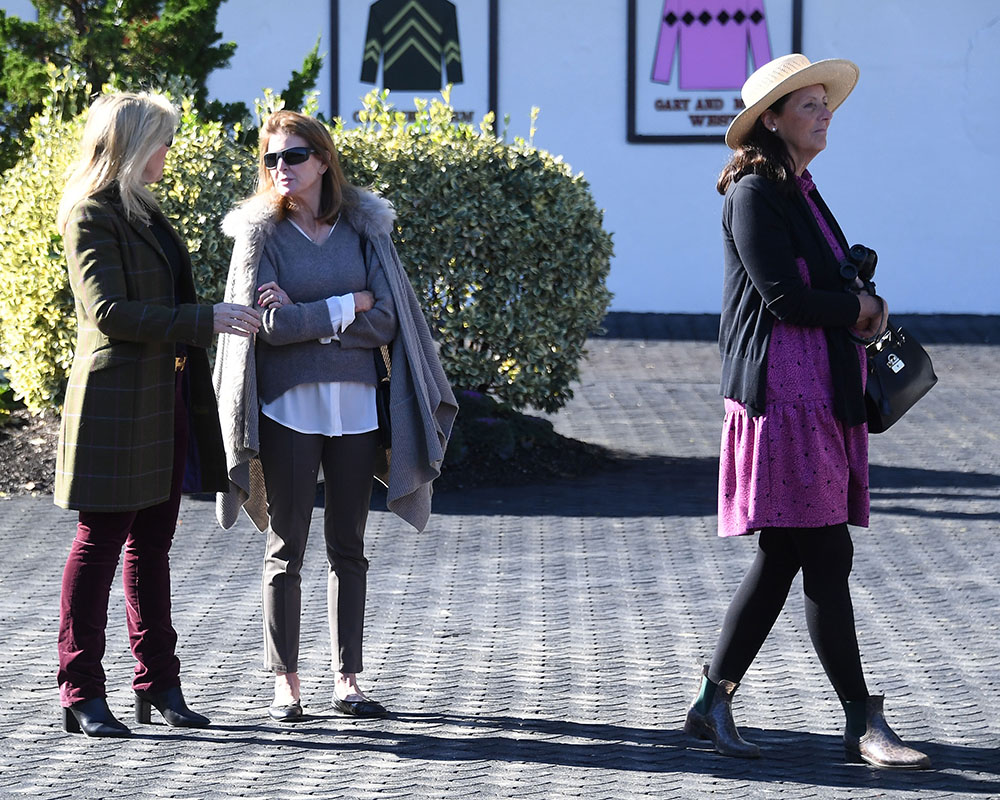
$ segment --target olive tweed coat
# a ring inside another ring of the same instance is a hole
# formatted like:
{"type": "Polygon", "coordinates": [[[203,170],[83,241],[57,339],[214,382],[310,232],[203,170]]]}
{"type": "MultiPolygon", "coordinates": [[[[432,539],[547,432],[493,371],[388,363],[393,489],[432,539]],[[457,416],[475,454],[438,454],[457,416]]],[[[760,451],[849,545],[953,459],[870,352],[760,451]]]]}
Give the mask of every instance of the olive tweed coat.
{"type": "Polygon", "coordinates": [[[161,216],[177,243],[182,262],[177,305],[173,272],[151,229],[141,223],[127,220],[116,184],[79,203],[71,214],[64,236],[70,284],[75,300],[79,334],[64,404],[57,456],[54,502],[64,508],[106,512],[138,510],[164,502],[170,496],[174,446],[175,352],[177,342],[188,346],[190,457],[199,461],[192,473],[201,477],[200,491],[214,492],[228,485],[221,436],[206,349],[213,337],[213,308],[197,304],[190,260],[185,245],[161,216]]]}

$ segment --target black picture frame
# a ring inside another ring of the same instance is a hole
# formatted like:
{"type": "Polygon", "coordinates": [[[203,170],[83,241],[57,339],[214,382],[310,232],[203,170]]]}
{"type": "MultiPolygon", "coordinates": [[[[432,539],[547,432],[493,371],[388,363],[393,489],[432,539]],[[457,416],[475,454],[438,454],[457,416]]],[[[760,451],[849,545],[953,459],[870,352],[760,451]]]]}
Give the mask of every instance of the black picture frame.
{"type": "MultiPolygon", "coordinates": [[[[498,108],[499,85],[498,72],[499,46],[499,0],[485,0],[488,4],[488,28],[487,37],[488,59],[487,101],[489,110],[499,119],[498,108]]],[[[340,87],[341,83],[340,64],[340,0],[330,0],[329,10],[330,16],[330,40],[333,44],[334,51],[330,57],[330,84],[329,88],[330,106],[330,116],[334,117],[340,115],[340,87]]]]}
{"type": "MultiPolygon", "coordinates": [[[[640,131],[637,125],[637,106],[638,72],[642,67],[638,62],[637,48],[638,36],[638,0],[628,0],[627,19],[627,32],[626,119],[627,127],[626,136],[629,143],[648,144],[724,143],[724,130],[717,134],[659,134],[640,131]]],[[[802,0],[790,0],[791,29],[789,38],[790,46],[789,52],[801,52],[802,40],[802,0]]]]}

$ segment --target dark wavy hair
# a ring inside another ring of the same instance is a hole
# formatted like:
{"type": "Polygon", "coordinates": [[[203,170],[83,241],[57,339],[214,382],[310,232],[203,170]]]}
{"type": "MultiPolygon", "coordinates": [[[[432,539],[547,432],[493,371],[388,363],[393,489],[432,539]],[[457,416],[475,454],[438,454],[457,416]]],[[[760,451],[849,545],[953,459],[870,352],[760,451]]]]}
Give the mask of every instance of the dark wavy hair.
{"type": "MultiPolygon", "coordinates": [[[[720,194],[725,194],[729,186],[748,174],[757,174],[770,179],[789,192],[795,189],[794,177],[795,173],[794,163],[784,141],[773,132],[767,129],[762,121],[763,112],[756,120],[751,130],[737,148],[720,174],[717,184],[717,189],[720,194]]],[[[790,95],[786,94],[774,102],[768,109],[777,114],[781,113],[790,95]]]]}

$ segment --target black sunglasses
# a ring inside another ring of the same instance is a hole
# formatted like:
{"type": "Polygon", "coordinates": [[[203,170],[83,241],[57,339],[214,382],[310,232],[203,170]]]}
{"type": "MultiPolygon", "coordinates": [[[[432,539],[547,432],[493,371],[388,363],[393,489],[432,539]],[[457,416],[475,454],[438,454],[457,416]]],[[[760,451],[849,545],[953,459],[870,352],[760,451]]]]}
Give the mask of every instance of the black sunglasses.
{"type": "Polygon", "coordinates": [[[264,154],[263,161],[265,167],[270,170],[276,168],[279,158],[285,162],[289,166],[301,164],[308,160],[311,154],[315,153],[314,149],[307,147],[291,147],[282,151],[270,152],[264,154]]]}

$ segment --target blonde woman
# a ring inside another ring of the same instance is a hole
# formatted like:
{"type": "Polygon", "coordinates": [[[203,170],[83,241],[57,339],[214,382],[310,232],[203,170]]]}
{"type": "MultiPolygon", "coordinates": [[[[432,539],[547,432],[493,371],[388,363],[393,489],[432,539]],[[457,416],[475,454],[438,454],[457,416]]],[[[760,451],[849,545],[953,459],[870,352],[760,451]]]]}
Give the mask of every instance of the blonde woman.
{"type": "Polygon", "coordinates": [[[108,709],[102,664],[110,587],[124,546],[123,580],[130,642],[136,664],[133,682],[136,721],[148,723],[153,706],[171,726],[202,727],[210,721],[187,708],[182,694],[170,610],[169,555],[182,491],[213,491],[226,484],[224,458],[206,351],[215,332],[251,337],[259,327],[260,314],[253,308],[226,303],[213,306],[197,304],[190,259],[183,242],[164,217],[147,185],[160,181],[179,115],[165,98],[152,94],[117,93],[99,97],[90,108],[82,140],[80,159],[66,187],[56,222],[63,236],[78,325],[78,337],[64,405],[57,457],[54,503],[79,512],[77,528],[63,575],[58,646],[60,691],[64,730],[96,737],[122,737],[131,733],[108,709]]]}

